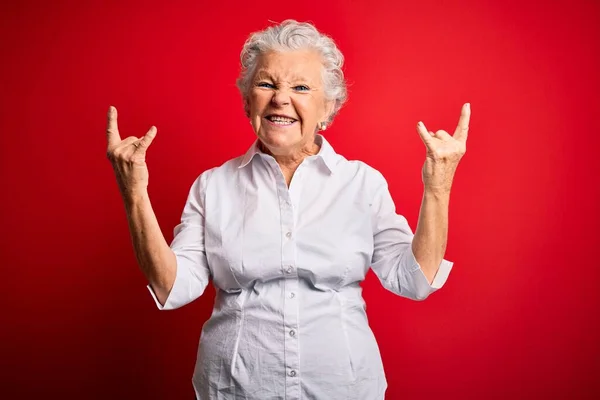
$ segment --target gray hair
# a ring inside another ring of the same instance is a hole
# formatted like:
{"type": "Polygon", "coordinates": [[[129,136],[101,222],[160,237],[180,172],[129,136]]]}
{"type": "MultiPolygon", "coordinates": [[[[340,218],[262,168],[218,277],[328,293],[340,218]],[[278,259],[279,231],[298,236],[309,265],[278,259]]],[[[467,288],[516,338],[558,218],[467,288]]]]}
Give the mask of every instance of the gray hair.
{"type": "Polygon", "coordinates": [[[259,56],[270,51],[290,51],[304,49],[310,49],[315,50],[320,54],[323,66],[322,76],[325,98],[329,100],[335,100],[334,111],[327,122],[331,123],[333,119],[347,99],[347,88],[342,69],[344,57],[336,45],[332,38],[319,32],[311,23],[297,21],[289,19],[278,24],[251,34],[244,44],[240,57],[241,61],[241,71],[236,83],[243,97],[247,113],[247,100],[251,84],[258,62],[259,56]]]}

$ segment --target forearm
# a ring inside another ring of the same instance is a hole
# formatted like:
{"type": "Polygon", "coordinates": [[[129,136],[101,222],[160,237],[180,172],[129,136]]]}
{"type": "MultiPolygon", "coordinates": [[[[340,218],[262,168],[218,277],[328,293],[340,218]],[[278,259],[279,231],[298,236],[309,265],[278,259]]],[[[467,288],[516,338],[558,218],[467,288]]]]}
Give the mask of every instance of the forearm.
{"type": "Polygon", "coordinates": [[[132,241],[136,258],[141,269],[160,302],[164,304],[174,283],[176,274],[176,258],[165,239],[163,235],[151,205],[148,193],[145,192],[141,194],[126,196],[125,204],[132,241]]]}
{"type": "Polygon", "coordinates": [[[416,231],[412,244],[412,249],[416,259],[423,271],[430,284],[432,282],[445,253],[447,242],[449,200],[450,192],[430,190],[426,188],[424,192],[416,231]]]}

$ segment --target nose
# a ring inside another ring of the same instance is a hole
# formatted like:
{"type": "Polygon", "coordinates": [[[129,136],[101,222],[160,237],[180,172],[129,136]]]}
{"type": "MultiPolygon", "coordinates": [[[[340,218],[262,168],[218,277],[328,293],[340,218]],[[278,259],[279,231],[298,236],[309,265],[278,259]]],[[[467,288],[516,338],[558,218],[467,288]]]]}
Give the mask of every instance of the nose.
{"type": "Polygon", "coordinates": [[[287,90],[277,89],[279,90],[274,91],[271,101],[273,104],[279,107],[287,105],[291,104],[290,103],[290,96],[287,90]]]}

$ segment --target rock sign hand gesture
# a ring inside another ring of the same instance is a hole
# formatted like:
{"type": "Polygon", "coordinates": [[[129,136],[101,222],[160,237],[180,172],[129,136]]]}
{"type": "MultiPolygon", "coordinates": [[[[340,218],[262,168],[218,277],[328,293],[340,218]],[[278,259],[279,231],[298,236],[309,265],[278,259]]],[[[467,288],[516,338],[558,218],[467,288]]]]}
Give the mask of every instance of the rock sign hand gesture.
{"type": "Polygon", "coordinates": [[[417,125],[417,130],[426,147],[427,152],[426,159],[422,171],[422,178],[426,190],[445,193],[449,193],[451,188],[453,177],[459,162],[466,151],[466,144],[468,133],[470,116],[471,112],[469,103],[465,103],[462,108],[458,124],[453,136],[443,130],[439,130],[435,133],[426,129],[425,125],[421,121],[417,125]]]}
{"type": "Polygon", "coordinates": [[[128,137],[122,140],[119,133],[117,122],[117,111],[115,107],[111,106],[108,111],[106,132],[108,145],[107,150],[107,157],[111,161],[117,180],[118,185],[122,195],[125,198],[138,195],[144,195],[147,189],[148,183],[148,170],[145,159],[147,150],[156,136],[157,130],[155,126],[151,127],[144,136],[140,138],[133,136],[128,137]]]}

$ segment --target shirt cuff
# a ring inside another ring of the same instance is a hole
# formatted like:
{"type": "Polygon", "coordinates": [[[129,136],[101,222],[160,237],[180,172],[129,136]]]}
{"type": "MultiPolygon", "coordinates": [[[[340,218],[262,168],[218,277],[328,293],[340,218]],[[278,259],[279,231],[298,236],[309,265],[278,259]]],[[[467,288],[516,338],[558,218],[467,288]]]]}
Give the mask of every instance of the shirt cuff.
{"type": "Polygon", "coordinates": [[[175,309],[183,305],[181,300],[183,293],[185,290],[186,281],[190,282],[189,271],[182,264],[178,262],[175,281],[171,290],[164,304],[164,305],[160,303],[150,284],[146,285],[159,310],[170,310],[175,309]]]}
{"type": "MultiPolygon", "coordinates": [[[[151,295],[154,300],[156,305],[159,310],[164,310],[165,308],[165,306],[160,303],[155,293],[149,283],[147,286],[147,288],[151,295]]],[[[170,296],[170,293],[169,295],[166,302],[165,301],[165,305],[167,304],[170,296]]]]}
{"type": "Polygon", "coordinates": [[[415,283],[417,287],[415,288],[420,298],[425,298],[430,294],[441,288],[447,280],[453,266],[453,262],[443,259],[440,264],[432,282],[430,284],[425,275],[420,265],[417,261],[411,246],[410,247],[405,262],[408,267],[409,272],[414,275],[415,283]]]}

